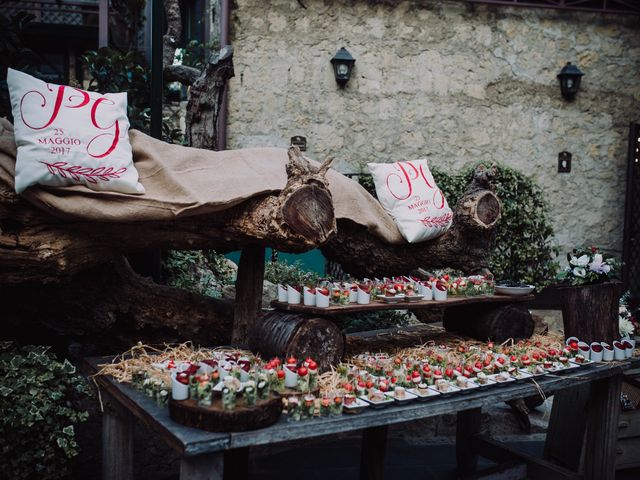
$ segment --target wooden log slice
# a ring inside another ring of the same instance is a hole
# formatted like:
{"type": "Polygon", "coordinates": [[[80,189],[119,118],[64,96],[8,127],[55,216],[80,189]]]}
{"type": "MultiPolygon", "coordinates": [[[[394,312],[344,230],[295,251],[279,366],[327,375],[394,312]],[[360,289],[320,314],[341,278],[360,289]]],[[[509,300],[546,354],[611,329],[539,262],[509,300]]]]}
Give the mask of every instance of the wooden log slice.
{"type": "Polygon", "coordinates": [[[333,212],[333,205],[331,196],[326,189],[315,185],[307,185],[297,190],[287,198],[282,208],[282,213],[284,221],[293,231],[314,243],[321,243],[327,239],[331,232],[335,230],[335,220],[333,212]]]}
{"type": "Polygon", "coordinates": [[[614,281],[604,283],[560,288],[565,338],[574,336],[587,343],[604,341],[609,343],[620,337],[619,330],[619,299],[623,289],[623,282],[614,281]]]}
{"type": "Polygon", "coordinates": [[[256,322],[256,326],[249,334],[249,349],[267,358],[277,356],[281,357],[291,355],[301,358],[311,357],[317,362],[321,371],[326,370],[331,365],[338,363],[344,354],[345,346],[345,338],[341,330],[331,321],[321,317],[308,316],[304,314],[273,311],[266,314],[256,322]]]}
{"type": "Polygon", "coordinates": [[[277,422],[282,412],[283,406],[282,398],[273,392],[268,400],[258,401],[255,406],[248,407],[242,404],[237,405],[235,409],[228,411],[223,410],[220,398],[214,400],[210,407],[199,406],[196,400],[189,399],[183,401],[169,400],[169,407],[170,417],[175,421],[186,426],[213,432],[234,432],[252,430],[266,427],[277,422]]]}
{"type": "Polygon", "coordinates": [[[483,341],[492,340],[496,342],[502,342],[511,338],[515,340],[529,338],[533,334],[535,323],[528,308],[520,304],[512,304],[495,307],[495,305],[481,305],[454,307],[449,308],[444,312],[443,323],[446,330],[454,332],[483,341]]]}

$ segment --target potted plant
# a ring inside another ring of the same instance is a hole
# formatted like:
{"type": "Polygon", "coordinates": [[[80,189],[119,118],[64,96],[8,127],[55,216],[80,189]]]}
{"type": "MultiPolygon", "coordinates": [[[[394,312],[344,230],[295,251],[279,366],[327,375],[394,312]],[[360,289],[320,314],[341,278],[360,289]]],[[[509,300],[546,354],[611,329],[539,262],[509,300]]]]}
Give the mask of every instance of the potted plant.
{"type": "Polygon", "coordinates": [[[596,247],[580,247],[574,249],[566,255],[568,264],[558,276],[561,287],[561,299],[565,337],[574,336],[588,343],[596,341],[611,342],[616,339],[620,338],[619,329],[619,299],[622,292],[622,283],[617,278],[620,263],[611,256],[604,254],[596,247]]]}

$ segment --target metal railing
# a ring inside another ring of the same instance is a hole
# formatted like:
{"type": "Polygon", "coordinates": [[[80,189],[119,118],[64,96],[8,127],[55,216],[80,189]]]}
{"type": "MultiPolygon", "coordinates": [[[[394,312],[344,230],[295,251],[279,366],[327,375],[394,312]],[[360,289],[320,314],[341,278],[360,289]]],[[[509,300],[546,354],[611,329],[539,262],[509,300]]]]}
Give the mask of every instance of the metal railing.
{"type": "Polygon", "coordinates": [[[0,3],[0,12],[10,16],[23,12],[31,14],[35,17],[34,22],[50,24],[79,25],[81,26],[86,25],[97,26],[99,11],[99,0],[43,0],[39,1],[9,1],[0,3]]]}

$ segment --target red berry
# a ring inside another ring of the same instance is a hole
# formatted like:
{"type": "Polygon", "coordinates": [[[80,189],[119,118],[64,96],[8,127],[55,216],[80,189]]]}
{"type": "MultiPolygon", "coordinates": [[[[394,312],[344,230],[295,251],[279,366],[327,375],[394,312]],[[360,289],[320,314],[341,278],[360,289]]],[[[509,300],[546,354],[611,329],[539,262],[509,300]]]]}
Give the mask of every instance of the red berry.
{"type": "Polygon", "coordinates": [[[303,377],[308,374],[308,369],[305,367],[303,366],[298,369],[298,375],[302,377],[303,377]]]}
{"type": "Polygon", "coordinates": [[[281,379],[285,377],[285,373],[284,370],[277,370],[277,376],[280,380],[281,379]]]}

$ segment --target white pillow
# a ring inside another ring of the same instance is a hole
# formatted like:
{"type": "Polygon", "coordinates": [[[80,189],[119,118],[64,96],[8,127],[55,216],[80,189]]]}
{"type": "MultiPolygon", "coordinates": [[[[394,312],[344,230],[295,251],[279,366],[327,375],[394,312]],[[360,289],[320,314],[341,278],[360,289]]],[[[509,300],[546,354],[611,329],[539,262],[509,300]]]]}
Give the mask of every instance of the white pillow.
{"type": "Polygon", "coordinates": [[[441,235],[447,231],[451,224],[453,215],[444,195],[437,186],[431,173],[426,159],[412,161],[380,164],[374,163],[368,163],[374,181],[378,198],[383,207],[394,219],[403,237],[410,243],[415,243],[431,239],[441,235]]]}
{"type": "Polygon", "coordinates": [[[57,186],[80,184],[94,190],[105,190],[133,194],[141,194],[146,191],[138,181],[138,173],[133,164],[132,151],[128,136],[127,93],[102,94],[84,91],[73,87],[50,84],[18,71],[9,68],[7,80],[11,100],[17,149],[15,189],[18,194],[34,184],[57,186]]]}

